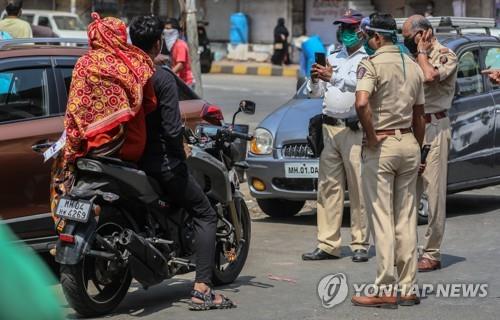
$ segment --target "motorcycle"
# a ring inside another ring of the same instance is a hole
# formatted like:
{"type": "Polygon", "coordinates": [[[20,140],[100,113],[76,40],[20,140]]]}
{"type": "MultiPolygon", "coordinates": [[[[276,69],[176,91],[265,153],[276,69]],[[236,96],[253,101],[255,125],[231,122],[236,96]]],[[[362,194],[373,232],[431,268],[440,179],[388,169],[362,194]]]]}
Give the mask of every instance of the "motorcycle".
{"type": "MultiPolygon", "coordinates": [[[[118,306],[128,291],[132,279],[136,279],[145,289],[177,275],[195,271],[194,228],[192,219],[184,210],[169,203],[157,182],[135,166],[115,158],[87,156],[76,161],[76,180],[70,192],[59,200],[55,215],[63,219],[63,223],[58,224],[59,238],[57,242],[55,259],[60,265],[62,289],[71,307],[83,316],[92,317],[108,314],[118,306]]],[[[231,125],[224,124],[221,110],[207,105],[202,112],[202,118],[207,122],[198,126],[195,133],[186,129],[186,137],[192,146],[192,153],[186,163],[208,197],[218,216],[216,239],[216,253],[213,280],[214,286],[232,283],[239,275],[246,261],[250,245],[251,223],[249,212],[239,188],[238,176],[234,169],[248,169],[246,162],[233,160],[238,158],[236,140],[249,141],[253,137],[233,130],[235,117],[238,113],[255,114],[255,102],[242,100],[231,125]]]]}

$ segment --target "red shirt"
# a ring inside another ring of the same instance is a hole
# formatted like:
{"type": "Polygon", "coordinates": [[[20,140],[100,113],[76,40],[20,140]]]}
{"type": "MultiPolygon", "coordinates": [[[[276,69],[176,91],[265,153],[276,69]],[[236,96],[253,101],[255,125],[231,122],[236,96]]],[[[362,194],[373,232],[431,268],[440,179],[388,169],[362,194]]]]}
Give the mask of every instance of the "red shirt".
{"type": "Polygon", "coordinates": [[[171,51],[171,62],[172,68],[179,63],[183,63],[183,68],[176,73],[186,84],[191,85],[193,82],[193,76],[191,68],[191,61],[189,55],[189,50],[188,46],[186,42],[180,39],[178,39],[174,44],[171,51]]]}

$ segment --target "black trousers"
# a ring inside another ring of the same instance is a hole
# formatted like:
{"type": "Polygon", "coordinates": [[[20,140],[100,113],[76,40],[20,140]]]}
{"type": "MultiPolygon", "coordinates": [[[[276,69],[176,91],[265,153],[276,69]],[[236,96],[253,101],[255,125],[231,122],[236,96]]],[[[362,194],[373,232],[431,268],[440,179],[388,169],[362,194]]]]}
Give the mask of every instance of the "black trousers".
{"type": "Polygon", "coordinates": [[[167,168],[163,165],[161,170],[154,170],[150,165],[146,165],[146,172],[158,180],[161,185],[163,190],[173,203],[186,210],[193,218],[195,230],[196,268],[196,274],[195,281],[211,285],[212,274],[215,262],[216,231],[217,223],[217,215],[200,186],[189,172],[185,162],[182,162],[172,169],[167,168]]]}

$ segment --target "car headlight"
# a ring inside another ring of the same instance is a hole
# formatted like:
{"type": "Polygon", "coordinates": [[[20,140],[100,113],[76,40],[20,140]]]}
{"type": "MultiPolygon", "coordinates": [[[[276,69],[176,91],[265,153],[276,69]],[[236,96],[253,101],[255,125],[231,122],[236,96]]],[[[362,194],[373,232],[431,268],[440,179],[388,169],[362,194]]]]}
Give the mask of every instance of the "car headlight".
{"type": "Polygon", "coordinates": [[[250,148],[250,152],[257,155],[266,155],[272,153],[273,141],[273,137],[271,133],[267,130],[262,128],[257,128],[255,131],[254,139],[252,139],[250,148]]]}

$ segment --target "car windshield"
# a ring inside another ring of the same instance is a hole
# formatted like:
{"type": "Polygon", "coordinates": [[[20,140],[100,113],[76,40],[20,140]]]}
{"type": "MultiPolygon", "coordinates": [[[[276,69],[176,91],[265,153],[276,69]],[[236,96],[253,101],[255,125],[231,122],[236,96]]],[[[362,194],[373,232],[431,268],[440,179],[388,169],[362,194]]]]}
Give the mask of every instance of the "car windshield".
{"type": "Polygon", "coordinates": [[[30,24],[33,24],[34,15],[28,14],[30,15],[23,14],[21,17],[22,20],[24,20],[30,24]]]}
{"type": "Polygon", "coordinates": [[[55,16],[53,17],[57,26],[59,30],[81,31],[85,31],[86,29],[82,22],[76,17],[66,16],[55,16]]]}

